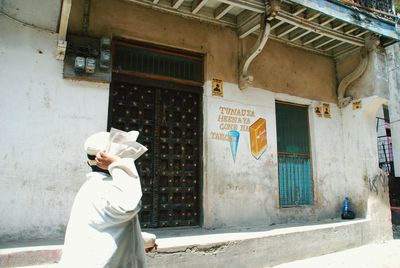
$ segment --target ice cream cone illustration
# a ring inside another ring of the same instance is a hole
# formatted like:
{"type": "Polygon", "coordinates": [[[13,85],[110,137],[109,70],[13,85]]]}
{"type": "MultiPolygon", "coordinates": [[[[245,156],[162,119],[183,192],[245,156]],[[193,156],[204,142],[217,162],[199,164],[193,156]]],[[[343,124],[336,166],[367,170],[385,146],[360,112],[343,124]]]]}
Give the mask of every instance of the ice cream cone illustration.
{"type": "Polygon", "coordinates": [[[239,132],[235,130],[232,130],[228,132],[228,134],[230,146],[231,151],[234,162],[235,162],[236,158],[237,151],[238,147],[238,145],[240,134],[239,132]]]}

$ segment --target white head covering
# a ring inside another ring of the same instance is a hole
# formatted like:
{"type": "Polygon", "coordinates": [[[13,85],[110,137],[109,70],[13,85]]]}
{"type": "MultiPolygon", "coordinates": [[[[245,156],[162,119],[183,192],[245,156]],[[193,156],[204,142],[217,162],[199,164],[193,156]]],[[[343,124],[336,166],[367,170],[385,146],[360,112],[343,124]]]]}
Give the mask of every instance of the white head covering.
{"type": "Polygon", "coordinates": [[[147,151],[146,147],[136,141],[136,140],[139,135],[139,131],[133,131],[127,132],[113,128],[111,128],[110,132],[99,132],[94,134],[87,138],[84,145],[85,152],[89,155],[95,155],[99,152],[103,150],[111,154],[113,154],[122,158],[133,158],[134,160],[138,159],[141,155],[147,151]]]}

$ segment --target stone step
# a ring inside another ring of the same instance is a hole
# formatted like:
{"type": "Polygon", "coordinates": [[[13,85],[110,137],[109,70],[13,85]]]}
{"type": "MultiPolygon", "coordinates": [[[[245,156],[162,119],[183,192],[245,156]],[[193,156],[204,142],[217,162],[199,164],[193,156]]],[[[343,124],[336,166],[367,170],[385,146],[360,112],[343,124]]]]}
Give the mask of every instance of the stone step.
{"type": "Polygon", "coordinates": [[[56,263],[60,259],[62,252],[62,242],[58,243],[58,245],[54,245],[45,241],[28,241],[26,242],[14,243],[7,248],[0,249],[0,267],[16,267],[32,265],[45,264],[49,264],[56,263]],[[42,244],[40,245],[31,245],[33,244],[42,244]]]}
{"type": "MultiPolygon", "coordinates": [[[[371,242],[368,233],[369,220],[363,219],[357,219],[348,221],[338,220],[326,222],[318,222],[306,225],[277,225],[265,227],[237,228],[207,230],[200,228],[156,229],[148,231],[157,234],[158,252],[148,253],[148,259],[149,267],[188,267],[192,268],[217,267],[226,267],[226,263],[231,267],[243,268],[248,267],[264,267],[321,255],[361,246],[371,242]]],[[[0,267],[17,267],[56,263],[60,258],[62,250],[62,241],[57,244],[48,245],[26,246],[22,245],[0,249],[0,267]]]]}

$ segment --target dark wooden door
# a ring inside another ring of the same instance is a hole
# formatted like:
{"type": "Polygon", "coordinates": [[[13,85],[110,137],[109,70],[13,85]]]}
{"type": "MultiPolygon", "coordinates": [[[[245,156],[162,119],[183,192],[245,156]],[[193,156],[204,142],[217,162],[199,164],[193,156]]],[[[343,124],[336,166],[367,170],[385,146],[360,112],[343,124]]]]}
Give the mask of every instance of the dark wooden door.
{"type": "Polygon", "coordinates": [[[142,200],[142,209],[140,213],[140,220],[142,227],[163,227],[199,225],[200,213],[201,129],[201,89],[198,93],[179,90],[174,90],[152,86],[148,86],[132,83],[113,81],[111,87],[109,127],[114,127],[125,131],[136,130],[140,132],[138,141],[148,148],[148,152],[136,161],[136,166],[141,178],[143,195],[142,200]]]}

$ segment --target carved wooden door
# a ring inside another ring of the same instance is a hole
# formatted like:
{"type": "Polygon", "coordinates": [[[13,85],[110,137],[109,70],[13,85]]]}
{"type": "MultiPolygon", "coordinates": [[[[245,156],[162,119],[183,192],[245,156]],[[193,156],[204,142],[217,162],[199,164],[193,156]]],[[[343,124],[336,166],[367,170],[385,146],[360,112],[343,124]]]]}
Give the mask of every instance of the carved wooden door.
{"type": "Polygon", "coordinates": [[[179,90],[174,90],[151,86],[146,86],[135,83],[113,81],[111,87],[109,127],[114,127],[125,131],[136,130],[140,132],[138,141],[147,147],[149,151],[136,161],[136,166],[141,178],[143,195],[142,200],[142,209],[140,213],[140,220],[142,227],[163,227],[199,225],[200,201],[201,143],[201,94],[179,90]]]}

